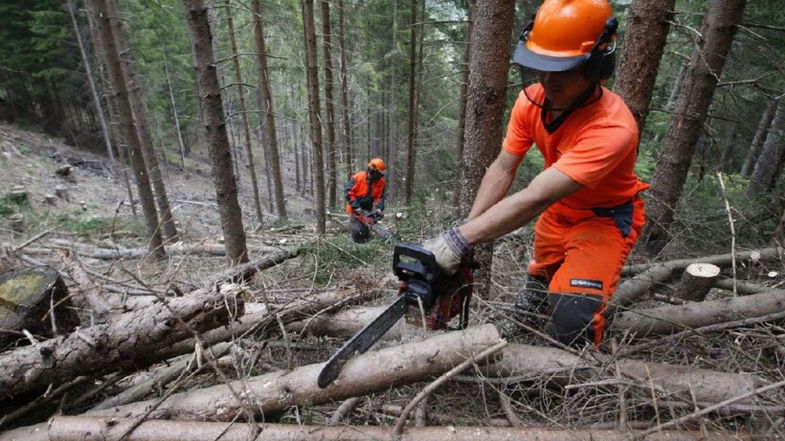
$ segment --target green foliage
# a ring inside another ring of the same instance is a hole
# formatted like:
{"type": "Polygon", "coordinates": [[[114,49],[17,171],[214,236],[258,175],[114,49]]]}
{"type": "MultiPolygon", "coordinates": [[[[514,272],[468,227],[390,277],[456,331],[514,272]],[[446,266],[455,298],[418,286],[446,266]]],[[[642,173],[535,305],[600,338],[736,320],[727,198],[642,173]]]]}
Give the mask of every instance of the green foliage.
{"type": "Polygon", "coordinates": [[[29,211],[30,207],[29,203],[27,199],[22,200],[15,198],[9,194],[5,194],[0,200],[0,217],[7,218],[16,213],[29,211]]]}
{"type": "Polygon", "coordinates": [[[381,267],[389,264],[389,258],[385,258],[385,251],[389,246],[384,240],[373,235],[369,241],[363,244],[358,244],[353,241],[348,233],[329,239],[325,239],[316,243],[305,252],[312,256],[316,272],[314,280],[316,284],[327,284],[333,279],[335,269],[346,270],[357,268],[376,266],[381,267]]]}

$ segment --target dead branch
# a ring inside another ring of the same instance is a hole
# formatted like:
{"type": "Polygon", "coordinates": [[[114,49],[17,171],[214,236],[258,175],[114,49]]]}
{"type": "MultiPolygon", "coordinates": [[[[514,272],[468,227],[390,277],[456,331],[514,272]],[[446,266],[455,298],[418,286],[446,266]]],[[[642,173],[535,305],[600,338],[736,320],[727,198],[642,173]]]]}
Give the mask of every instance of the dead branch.
{"type": "MultiPolygon", "coordinates": [[[[731,265],[733,260],[733,254],[724,254],[685,259],[681,259],[658,263],[633,265],[625,266],[622,271],[622,276],[631,276],[647,270],[655,265],[663,265],[673,270],[684,270],[689,264],[699,262],[710,263],[725,268],[731,265]]],[[[782,259],[785,249],[778,247],[771,247],[762,249],[743,252],[737,252],[735,256],[737,263],[741,261],[773,261],[782,259]]]]}
{"type": "MultiPolygon", "coordinates": [[[[246,424],[149,420],[142,423],[125,441],[179,441],[186,439],[193,441],[245,441],[255,438],[260,431],[265,441],[325,441],[329,440],[358,441],[377,440],[385,438],[388,430],[384,427],[364,426],[313,426],[266,424],[251,427],[246,424]]],[[[408,428],[402,439],[406,441],[476,441],[480,439],[484,441],[562,441],[566,439],[577,441],[626,441],[633,439],[644,441],[711,441],[750,440],[752,436],[741,434],[701,431],[664,431],[639,437],[640,431],[596,430],[557,430],[538,428],[460,427],[443,427],[408,428]]],[[[50,441],[119,441],[121,436],[135,421],[130,419],[75,417],[58,416],[51,420],[50,441]]],[[[1,434],[0,441],[6,441],[1,434]]]]}

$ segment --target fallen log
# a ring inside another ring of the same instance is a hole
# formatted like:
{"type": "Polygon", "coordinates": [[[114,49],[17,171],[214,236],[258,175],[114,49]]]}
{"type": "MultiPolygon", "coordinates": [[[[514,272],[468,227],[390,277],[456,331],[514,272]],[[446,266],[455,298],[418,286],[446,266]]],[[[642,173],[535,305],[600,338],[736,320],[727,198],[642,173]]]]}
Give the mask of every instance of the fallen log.
{"type": "MultiPolygon", "coordinates": [[[[754,390],[761,380],[755,376],[720,372],[697,368],[659,363],[650,363],[636,360],[618,359],[619,368],[625,377],[640,380],[642,385],[648,389],[651,384],[670,395],[682,394],[691,401],[694,393],[694,400],[711,403],[719,402],[754,390]]],[[[512,344],[503,350],[503,359],[482,369],[483,373],[492,377],[515,377],[533,380],[544,376],[562,386],[574,385],[596,376],[607,377],[601,366],[602,361],[585,360],[575,355],[557,348],[532,346],[519,344],[512,344]]]]}
{"type": "MultiPolygon", "coordinates": [[[[138,259],[149,255],[149,250],[145,249],[132,249],[118,248],[114,249],[95,247],[88,244],[59,239],[56,239],[51,242],[61,247],[73,249],[78,253],[86,257],[103,260],[126,259],[138,259]]],[[[168,255],[196,255],[225,256],[225,246],[221,244],[200,243],[192,244],[186,244],[178,242],[166,247],[168,255]]],[[[261,247],[254,247],[252,251],[269,253],[280,252],[280,248],[265,246],[261,247]]]]}
{"type": "Polygon", "coordinates": [[[607,314],[619,307],[625,307],[637,301],[648,291],[656,286],[665,282],[671,277],[672,269],[666,265],[659,264],[651,267],[634,277],[630,279],[620,283],[611,301],[607,314]]]}
{"type": "MultiPolygon", "coordinates": [[[[710,263],[725,268],[732,265],[733,259],[732,253],[725,254],[675,260],[658,263],[641,264],[625,266],[622,271],[622,276],[627,277],[635,275],[645,271],[656,265],[664,265],[673,270],[683,270],[690,264],[699,262],[710,263]]],[[[753,250],[745,252],[737,252],[735,256],[737,263],[745,261],[772,261],[782,259],[785,249],[778,247],[772,247],[757,250],[753,250]]]]}
{"type": "Polygon", "coordinates": [[[222,421],[233,421],[243,410],[265,415],[282,411],[289,407],[304,403],[319,404],[385,390],[392,387],[424,380],[442,374],[466,359],[500,341],[498,332],[493,325],[484,325],[463,330],[440,334],[423,341],[401,345],[363,354],[348,361],[339,377],[329,387],[322,389],[317,386],[317,377],[324,363],[302,366],[290,371],[275,372],[226,384],[174,394],[162,402],[158,400],[150,400],[88,413],[88,415],[117,417],[139,417],[149,413],[151,418],[165,417],[174,419],[191,420],[212,419],[222,421]],[[237,399],[236,391],[241,391],[242,400],[237,399]]]}
{"type": "Polygon", "coordinates": [[[668,305],[660,307],[642,310],[632,310],[620,312],[615,315],[612,328],[619,331],[627,331],[639,337],[654,334],[666,334],[728,321],[762,316],[785,309],[785,290],[777,290],[741,297],[734,297],[708,301],[690,303],[683,305],[668,305]]]}
{"type": "Polygon", "coordinates": [[[700,263],[689,264],[684,271],[681,279],[675,290],[676,296],[685,300],[692,301],[703,301],[719,276],[721,270],[718,266],[708,263],[700,263]]]}
{"type": "Polygon", "coordinates": [[[50,441],[48,423],[40,423],[31,426],[27,426],[5,431],[0,431],[0,441],[50,441]]]}
{"type": "Polygon", "coordinates": [[[192,333],[214,328],[227,322],[233,317],[242,313],[241,288],[237,285],[226,285],[220,292],[206,291],[197,291],[186,297],[169,299],[165,304],[155,304],[139,310],[119,315],[104,323],[87,328],[79,329],[67,335],[47,340],[37,345],[24,347],[0,354],[0,396],[5,397],[43,388],[50,384],[56,385],[80,375],[100,375],[106,372],[148,365],[157,360],[151,359],[152,350],[189,337],[192,333]]]}
{"type": "MultiPolygon", "coordinates": [[[[334,314],[326,314],[318,316],[312,319],[307,319],[293,322],[287,325],[287,329],[307,335],[347,338],[351,337],[355,334],[366,324],[375,318],[384,311],[387,307],[371,307],[363,306],[359,307],[340,311],[334,314]]],[[[400,338],[402,331],[406,324],[405,320],[400,320],[384,334],[384,339],[395,339],[400,338]]]]}
{"type": "MultiPolygon", "coordinates": [[[[180,441],[186,439],[192,441],[246,441],[252,439],[263,439],[267,441],[360,441],[389,439],[389,428],[376,426],[314,426],[271,424],[254,425],[229,423],[148,420],[143,422],[128,436],[122,437],[138,421],[133,419],[74,417],[59,416],[52,419],[49,434],[51,441],[167,441],[180,441]]],[[[640,431],[594,430],[589,429],[559,430],[543,428],[479,427],[432,426],[407,428],[401,439],[405,441],[492,441],[526,440],[537,441],[626,441],[633,439],[644,441],[715,441],[748,440],[752,436],[740,434],[702,431],[665,431],[638,438],[640,431]]]]}
{"type": "MultiPolygon", "coordinates": [[[[735,285],[735,289],[738,295],[744,295],[757,294],[763,292],[771,291],[777,289],[768,286],[736,280],[735,285]]],[[[734,290],[734,279],[717,279],[714,284],[715,288],[732,291],[734,290]]]]}

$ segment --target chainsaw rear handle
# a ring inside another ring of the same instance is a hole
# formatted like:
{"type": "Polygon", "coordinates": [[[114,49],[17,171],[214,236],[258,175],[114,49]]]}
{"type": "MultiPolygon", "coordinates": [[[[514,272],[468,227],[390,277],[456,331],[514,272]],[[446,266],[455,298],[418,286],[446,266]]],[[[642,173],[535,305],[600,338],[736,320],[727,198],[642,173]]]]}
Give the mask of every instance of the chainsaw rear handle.
{"type": "Polygon", "coordinates": [[[434,281],[436,277],[438,269],[435,257],[431,252],[420,246],[412,244],[397,244],[394,249],[393,260],[393,267],[394,273],[401,281],[408,281],[413,278],[419,278],[429,283],[434,281]],[[401,260],[401,257],[411,257],[414,261],[409,261],[401,260]]]}

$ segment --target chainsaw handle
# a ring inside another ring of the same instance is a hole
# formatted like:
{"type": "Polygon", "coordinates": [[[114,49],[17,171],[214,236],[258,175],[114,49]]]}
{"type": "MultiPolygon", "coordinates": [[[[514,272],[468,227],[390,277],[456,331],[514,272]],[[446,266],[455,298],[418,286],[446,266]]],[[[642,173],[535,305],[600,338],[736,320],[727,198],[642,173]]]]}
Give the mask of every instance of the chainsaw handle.
{"type": "Polygon", "coordinates": [[[428,282],[433,281],[437,274],[438,268],[435,257],[431,252],[420,246],[412,244],[397,244],[394,249],[393,260],[393,269],[396,276],[403,280],[408,280],[412,274],[418,274],[424,276],[428,282]],[[402,256],[409,257],[415,260],[415,262],[400,261],[402,256]]]}

